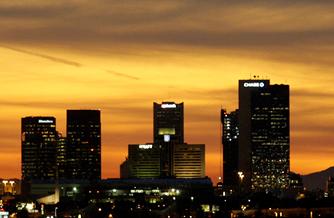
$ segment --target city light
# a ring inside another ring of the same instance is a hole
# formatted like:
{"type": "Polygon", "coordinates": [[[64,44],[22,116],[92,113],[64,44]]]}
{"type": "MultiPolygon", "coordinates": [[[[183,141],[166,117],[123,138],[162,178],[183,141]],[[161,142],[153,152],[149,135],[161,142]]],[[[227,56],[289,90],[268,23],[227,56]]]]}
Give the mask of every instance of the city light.
{"type": "Polygon", "coordinates": [[[239,217],[334,217],[334,167],[332,147],[334,133],[334,1],[277,1],[273,0],[248,2],[238,1],[129,1],[54,1],[36,0],[30,1],[6,0],[0,2],[1,111],[0,116],[0,218],[17,217],[71,218],[110,217],[176,217],[192,218],[239,217]]]}
{"type": "Polygon", "coordinates": [[[176,108],[176,104],[163,104],[162,103],[161,108],[176,108]]]}
{"type": "Polygon", "coordinates": [[[244,172],[238,172],[238,176],[239,176],[241,182],[242,182],[245,176],[243,173],[244,172]]]}
{"type": "Polygon", "coordinates": [[[44,120],[40,119],[39,118],[38,123],[45,124],[53,123],[53,120],[44,120]]]}
{"type": "Polygon", "coordinates": [[[152,149],[153,147],[153,145],[151,144],[143,144],[138,146],[140,147],[138,148],[143,149],[152,149]]]}

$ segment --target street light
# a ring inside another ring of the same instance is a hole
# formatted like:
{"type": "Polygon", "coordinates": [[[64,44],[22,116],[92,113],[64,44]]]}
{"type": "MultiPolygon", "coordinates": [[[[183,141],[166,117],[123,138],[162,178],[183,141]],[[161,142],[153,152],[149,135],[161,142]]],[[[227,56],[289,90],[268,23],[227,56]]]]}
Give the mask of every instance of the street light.
{"type": "Polygon", "coordinates": [[[242,191],[242,187],[243,183],[242,185],[243,181],[243,180],[245,176],[243,172],[239,171],[238,174],[240,181],[239,188],[239,192],[241,195],[242,191]]]}
{"type": "Polygon", "coordinates": [[[239,179],[240,177],[240,182],[242,182],[245,176],[243,172],[239,171],[238,173],[239,179]]]}

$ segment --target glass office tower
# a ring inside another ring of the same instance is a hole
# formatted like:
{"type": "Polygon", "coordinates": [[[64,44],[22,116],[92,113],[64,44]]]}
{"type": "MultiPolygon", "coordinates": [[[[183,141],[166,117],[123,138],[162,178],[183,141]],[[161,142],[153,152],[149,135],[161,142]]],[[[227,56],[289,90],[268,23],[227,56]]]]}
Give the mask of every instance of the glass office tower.
{"type": "Polygon", "coordinates": [[[290,131],[289,98],[289,85],[270,85],[270,80],[239,80],[239,123],[240,127],[239,146],[239,171],[243,173],[244,177],[243,181],[245,186],[254,191],[265,191],[286,189],[289,183],[288,181],[290,165],[290,131]]]}

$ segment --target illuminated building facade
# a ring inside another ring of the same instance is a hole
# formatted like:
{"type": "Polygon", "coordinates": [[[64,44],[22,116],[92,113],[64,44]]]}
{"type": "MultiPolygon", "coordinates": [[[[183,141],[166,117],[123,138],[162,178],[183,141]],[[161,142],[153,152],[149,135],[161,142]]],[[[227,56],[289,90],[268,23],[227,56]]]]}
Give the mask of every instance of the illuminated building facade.
{"type": "Polygon", "coordinates": [[[173,146],[172,169],[172,175],[177,178],[183,178],[187,179],[194,178],[205,178],[205,144],[178,144],[173,146]]]}
{"type": "Polygon", "coordinates": [[[0,196],[7,195],[20,195],[21,193],[21,181],[17,179],[0,179],[0,196]]]}
{"type": "Polygon", "coordinates": [[[239,80],[239,121],[240,129],[239,144],[239,170],[244,174],[244,185],[254,191],[261,191],[280,190],[287,189],[289,185],[289,179],[290,160],[289,156],[290,152],[290,119],[289,112],[289,85],[270,85],[270,80],[239,80]]]}
{"type": "Polygon", "coordinates": [[[56,161],[57,143],[56,120],[54,117],[24,117],[21,121],[21,161],[22,179],[26,181],[35,180],[54,180],[56,175],[56,161]]]}
{"type": "Polygon", "coordinates": [[[128,147],[128,158],[127,162],[128,166],[128,178],[160,178],[161,165],[160,167],[161,161],[161,145],[155,144],[129,144],[128,147]]]}
{"type": "MultiPolygon", "coordinates": [[[[130,144],[128,147],[128,159],[121,164],[121,178],[166,178],[163,169],[164,152],[163,145],[157,144],[130,144]]],[[[201,144],[176,144],[171,146],[172,151],[171,154],[171,167],[170,178],[205,178],[205,145],[201,144]]]]}
{"type": "Polygon", "coordinates": [[[67,179],[90,180],[99,180],[101,177],[101,131],[100,110],[67,110],[67,168],[67,179]]]}
{"type": "Polygon", "coordinates": [[[238,143],[239,137],[239,129],[238,110],[228,113],[224,108],[221,111],[222,134],[223,156],[223,176],[224,180],[223,181],[225,186],[232,187],[238,184],[238,155],[239,151],[238,147],[239,147],[238,143]]]}
{"type": "Polygon", "coordinates": [[[62,133],[58,133],[57,138],[57,152],[56,156],[57,168],[57,178],[62,179],[66,178],[66,168],[67,158],[66,152],[67,146],[66,137],[64,137],[60,134],[62,133]]]}

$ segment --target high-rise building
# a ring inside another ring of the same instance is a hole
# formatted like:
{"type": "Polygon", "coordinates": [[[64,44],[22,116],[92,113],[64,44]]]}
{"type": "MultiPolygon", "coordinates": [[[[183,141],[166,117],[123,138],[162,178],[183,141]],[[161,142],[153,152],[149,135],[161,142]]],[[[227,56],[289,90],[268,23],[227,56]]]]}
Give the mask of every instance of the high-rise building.
{"type": "Polygon", "coordinates": [[[173,146],[172,167],[172,175],[176,178],[205,178],[205,144],[177,144],[173,146]]]}
{"type": "Polygon", "coordinates": [[[231,187],[235,186],[239,183],[238,178],[238,155],[239,151],[238,147],[239,147],[238,143],[239,137],[239,129],[238,110],[228,113],[224,108],[221,111],[222,134],[223,156],[223,181],[225,186],[231,187]]]}
{"type": "Polygon", "coordinates": [[[154,118],[153,116],[154,124],[153,130],[154,134],[154,143],[164,143],[168,142],[181,144],[184,143],[184,112],[183,103],[177,104],[173,102],[162,102],[162,104],[154,103],[154,118]]]}
{"type": "MultiPolygon", "coordinates": [[[[128,159],[120,166],[122,178],[166,178],[166,177],[163,171],[164,149],[162,148],[166,145],[156,144],[130,144],[128,147],[128,159]]],[[[205,144],[175,144],[171,146],[171,170],[169,178],[205,178],[205,144]]]]}
{"type": "Polygon", "coordinates": [[[21,162],[22,178],[24,181],[37,180],[54,180],[56,177],[56,161],[57,143],[56,120],[54,117],[24,117],[21,121],[21,162]]]}
{"type": "Polygon", "coordinates": [[[128,172],[128,178],[159,178],[161,171],[161,145],[155,144],[129,144],[128,147],[128,158],[127,162],[128,172]]]}
{"type": "Polygon", "coordinates": [[[101,179],[101,131],[100,110],[67,110],[67,171],[67,179],[90,180],[97,180],[101,179]]]}
{"type": "Polygon", "coordinates": [[[184,143],[184,128],[183,103],[177,104],[173,102],[163,102],[162,104],[154,103],[154,143],[148,144],[130,144],[128,148],[128,159],[121,164],[120,171],[122,178],[201,178],[205,177],[205,145],[201,144],[188,144],[184,143]]]}
{"type": "Polygon", "coordinates": [[[239,162],[238,167],[243,177],[244,186],[254,191],[259,191],[280,190],[288,188],[289,183],[288,179],[289,175],[290,161],[289,155],[290,153],[290,136],[289,101],[289,85],[270,85],[270,80],[239,80],[239,129],[240,133],[239,140],[239,162]]]}
{"type": "Polygon", "coordinates": [[[174,144],[184,144],[184,104],[180,103],[178,104],[174,102],[162,102],[161,104],[157,103],[154,103],[153,108],[154,113],[153,122],[154,143],[162,145],[161,152],[161,177],[171,177],[172,175],[172,148],[174,144]]]}

